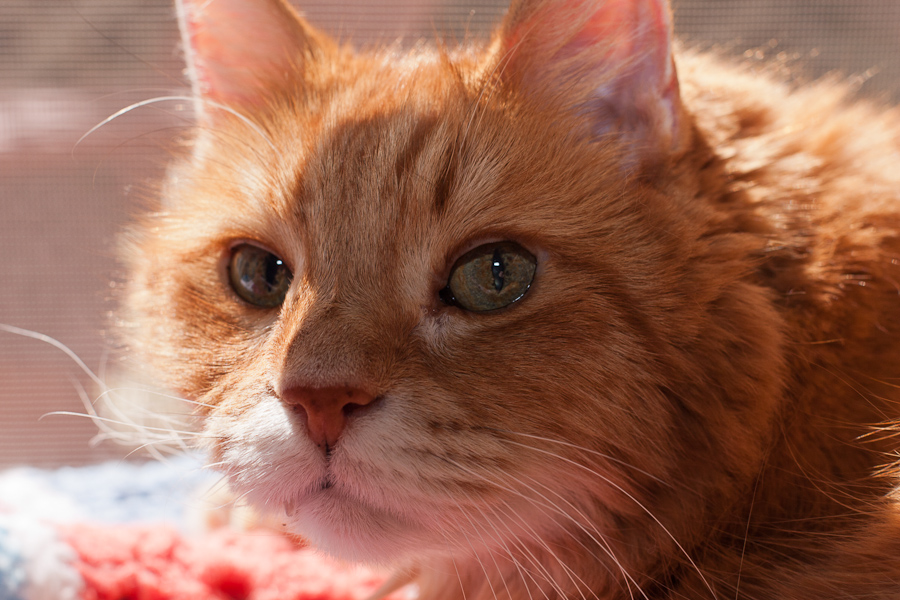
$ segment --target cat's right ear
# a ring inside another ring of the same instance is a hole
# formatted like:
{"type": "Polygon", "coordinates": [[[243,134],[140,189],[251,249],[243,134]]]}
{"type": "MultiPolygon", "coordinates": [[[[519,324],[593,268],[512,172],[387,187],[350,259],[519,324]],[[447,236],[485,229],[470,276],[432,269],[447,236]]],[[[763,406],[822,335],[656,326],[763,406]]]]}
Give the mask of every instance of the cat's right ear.
{"type": "Polygon", "coordinates": [[[536,101],[567,110],[585,124],[585,133],[594,138],[614,136],[623,141],[632,160],[638,162],[648,156],[677,152],[685,140],[679,89],[672,52],[672,18],[668,0],[514,0],[495,41],[492,74],[504,85],[536,101]]]}
{"type": "Polygon", "coordinates": [[[239,112],[261,105],[275,91],[279,91],[292,82],[303,81],[304,71],[316,55],[330,48],[330,40],[310,27],[285,0],[176,0],[177,13],[186,57],[187,72],[192,85],[196,114],[202,124],[211,125],[225,114],[221,107],[239,112]]]}

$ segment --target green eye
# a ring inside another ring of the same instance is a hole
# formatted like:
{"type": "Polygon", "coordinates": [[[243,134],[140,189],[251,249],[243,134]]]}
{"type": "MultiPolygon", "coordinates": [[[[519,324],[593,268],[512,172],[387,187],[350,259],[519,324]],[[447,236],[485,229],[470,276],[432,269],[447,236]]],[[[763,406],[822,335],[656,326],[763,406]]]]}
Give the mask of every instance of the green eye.
{"type": "Polygon", "coordinates": [[[514,242],[501,242],[483,245],[465,254],[457,260],[451,271],[447,287],[441,293],[441,299],[448,304],[453,304],[470,311],[481,312],[502,308],[522,298],[532,283],[536,267],[536,258],[529,252],[514,242]]]}
{"type": "Polygon", "coordinates": [[[257,246],[249,244],[240,244],[233,249],[229,265],[229,277],[232,289],[244,300],[250,304],[263,308],[274,308],[280,306],[284,300],[291,283],[292,275],[282,260],[273,254],[257,246]]]}

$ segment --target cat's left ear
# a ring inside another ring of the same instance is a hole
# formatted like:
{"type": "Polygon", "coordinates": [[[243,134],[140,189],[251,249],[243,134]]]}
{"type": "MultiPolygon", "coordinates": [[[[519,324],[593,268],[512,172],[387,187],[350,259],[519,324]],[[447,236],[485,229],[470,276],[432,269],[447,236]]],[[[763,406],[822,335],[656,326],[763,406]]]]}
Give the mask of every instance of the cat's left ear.
{"type": "Polygon", "coordinates": [[[501,81],[522,93],[570,111],[583,121],[590,136],[598,138],[610,134],[620,137],[638,155],[676,152],[684,144],[683,117],[678,84],[672,52],[672,18],[668,0],[514,0],[495,45],[494,73],[501,81]]]}
{"type": "Polygon", "coordinates": [[[303,79],[305,71],[316,56],[331,47],[331,41],[308,25],[285,0],[175,0],[187,64],[187,72],[192,84],[196,110],[201,123],[213,122],[224,113],[218,107],[243,112],[264,103],[269,95],[303,79]]]}

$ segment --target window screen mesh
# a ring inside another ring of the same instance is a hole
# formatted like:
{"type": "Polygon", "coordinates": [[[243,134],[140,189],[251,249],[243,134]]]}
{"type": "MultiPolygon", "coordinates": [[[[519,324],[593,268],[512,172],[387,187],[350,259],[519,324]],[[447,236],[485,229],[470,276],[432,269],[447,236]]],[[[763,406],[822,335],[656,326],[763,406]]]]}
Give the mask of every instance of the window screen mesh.
{"type": "MultiPolygon", "coordinates": [[[[153,97],[186,92],[175,21],[169,0],[1,0],[0,11],[0,322],[41,332],[62,341],[115,386],[116,361],[108,355],[106,337],[116,233],[133,212],[149,182],[159,177],[166,158],[164,147],[184,123],[186,113],[174,102],[135,109],[76,143],[90,128],[126,105],[153,97]]],[[[678,34],[690,43],[760,60],[785,60],[800,66],[811,78],[835,69],[857,77],[864,95],[900,100],[900,3],[895,0],[677,0],[675,7],[678,34]]],[[[92,448],[88,442],[97,430],[88,420],[64,416],[41,416],[53,410],[83,411],[81,393],[92,399],[100,392],[69,358],[48,344],[0,332],[0,464],[75,464],[125,454],[125,450],[107,443],[92,448]]],[[[485,35],[504,13],[505,2],[459,3],[441,0],[374,3],[320,0],[303,4],[303,11],[316,25],[360,45],[438,35],[460,38],[485,35]]]]}

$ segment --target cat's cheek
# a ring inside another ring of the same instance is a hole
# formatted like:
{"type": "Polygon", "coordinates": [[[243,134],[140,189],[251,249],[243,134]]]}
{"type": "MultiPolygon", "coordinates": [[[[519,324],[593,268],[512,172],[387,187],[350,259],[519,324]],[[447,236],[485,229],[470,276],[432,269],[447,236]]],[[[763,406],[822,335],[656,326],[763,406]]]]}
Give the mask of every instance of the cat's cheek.
{"type": "Polygon", "coordinates": [[[275,398],[267,396],[235,413],[219,408],[208,417],[204,432],[212,451],[214,467],[225,472],[233,489],[254,505],[279,509],[291,503],[314,487],[324,477],[325,462],[315,447],[299,430],[296,422],[292,419],[282,403],[275,398]]]}

